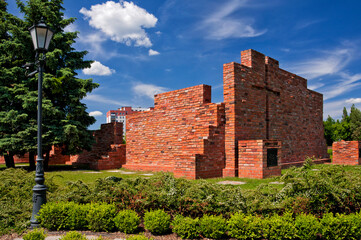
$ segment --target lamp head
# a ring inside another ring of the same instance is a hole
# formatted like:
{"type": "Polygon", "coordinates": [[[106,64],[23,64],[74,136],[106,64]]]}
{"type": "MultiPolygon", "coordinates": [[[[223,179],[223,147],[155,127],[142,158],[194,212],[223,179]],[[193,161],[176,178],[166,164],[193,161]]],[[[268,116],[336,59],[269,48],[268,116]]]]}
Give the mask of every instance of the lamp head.
{"type": "Polygon", "coordinates": [[[51,40],[53,36],[54,32],[50,27],[48,27],[42,19],[39,23],[36,24],[29,28],[29,29],[32,39],[34,46],[34,50],[38,51],[39,52],[46,52],[48,49],[51,40]]]}

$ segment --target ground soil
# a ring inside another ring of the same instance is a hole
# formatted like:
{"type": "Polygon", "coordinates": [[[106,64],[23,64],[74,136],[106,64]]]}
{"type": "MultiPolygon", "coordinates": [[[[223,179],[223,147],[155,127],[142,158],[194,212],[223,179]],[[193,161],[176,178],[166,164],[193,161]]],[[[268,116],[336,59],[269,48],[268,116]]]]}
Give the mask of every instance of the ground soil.
{"type": "MultiPolygon", "coordinates": [[[[77,231],[88,236],[97,236],[101,235],[104,239],[114,240],[112,239],[125,239],[131,235],[129,235],[119,232],[115,232],[109,233],[105,232],[101,232],[81,231],[77,231]]],[[[149,238],[153,238],[155,240],[181,240],[175,233],[164,235],[154,235],[149,232],[144,232],[144,235],[149,238]]],[[[0,236],[0,240],[11,240],[22,237],[21,236],[21,235],[14,233],[15,234],[11,234],[0,236]]],[[[47,237],[54,236],[60,236],[64,235],[68,232],[66,231],[51,231],[47,232],[47,237]]]]}

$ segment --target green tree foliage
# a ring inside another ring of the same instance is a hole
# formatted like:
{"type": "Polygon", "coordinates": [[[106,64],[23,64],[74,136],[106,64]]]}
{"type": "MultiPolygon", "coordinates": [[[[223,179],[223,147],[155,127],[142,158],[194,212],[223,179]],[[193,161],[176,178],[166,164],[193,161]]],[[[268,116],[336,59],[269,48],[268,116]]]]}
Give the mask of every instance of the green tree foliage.
{"type": "Polygon", "coordinates": [[[0,67],[0,154],[5,156],[7,167],[14,167],[13,155],[17,153],[22,153],[23,149],[23,132],[25,128],[24,123],[26,123],[27,115],[22,107],[22,102],[17,95],[21,87],[21,84],[25,79],[24,71],[21,67],[26,60],[27,62],[26,56],[29,56],[31,47],[31,42],[28,32],[25,36],[24,30],[25,26],[23,21],[7,12],[7,3],[1,0],[0,5],[0,67]],[[30,40],[29,44],[27,40],[30,40]]]}
{"type": "Polygon", "coordinates": [[[21,66],[27,62],[34,62],[34,52],[28,28],[42,19],[53,29],[55,33],[46,56],[46,62],[43,86],[43,148],[45,153],[49,153],[53,145],[62,146],[66,154],[78,153],[84,149],[89,150],[93,142],[93,136],[86,128],[95,122],[95,118],[88,115],[86,105],[80,101],[98,85],[90,79],[81,79],[77,77],[77,71],[89,67],[92,61],[84,61],[87,51],[77,51],[72,47],[77,37],[78,32],[67,32],[63,30],[75,21],[75,18],[64,19],[63,0],[29,0],[25,2],[17,0],[18,7],[24,15],[24,20],[15,17],[6,11],[6,3],[1,0],[0,7],[0,48],[1,52],[0,61],[0,143],[1,154],[10,156],[27,152],[36,153],[36,136],[37,126],[36,122],[37,102],[37,75],[31,78],[26,78],[25,73],[21,66]]]}
{"type": "Polygon", "coordinates": [[[324,133],[326,140],[327,145],[329,146],[333,145],[332,144],[335,140],[335,135],[334,131],[335,120],[331,117],[329,115],[326,121],[324,121],[324,133]]]}
{"type": "Polygon", "coordinates": [[[356,140],[361,141],[361,111],[358,109],[353,105],[351,108],[350,117],[349,116],[350,121],[350,125],[351,135],[352,140],[356,140]]]}
{"type": "Polygon", "coordinates": [[[344,106],[343,112],[342,119],[336,121],[329,116],[326,121],[324,121],[325,136],[327,145],[331,146],[333,142],[341,140],[349,141],[356,140],[361,140],[361,111],[354,106],[356,105],[352,105],[351,110],[349,116],[346,108],[344,106]]]}

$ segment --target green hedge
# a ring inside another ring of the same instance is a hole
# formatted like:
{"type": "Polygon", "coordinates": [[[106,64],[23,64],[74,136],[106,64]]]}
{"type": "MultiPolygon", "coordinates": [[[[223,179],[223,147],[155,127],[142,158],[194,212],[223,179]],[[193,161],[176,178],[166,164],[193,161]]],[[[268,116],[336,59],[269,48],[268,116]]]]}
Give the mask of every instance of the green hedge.
{"type": "MultiPolygon", "coordinates": [[[[202,237],[216,239],[227,237],[239,239],[318,239],[361,239],[361,213],[343,214],[337,214],[329,213],[320,218],[313,215],[307,214],[294,215],[293,213],[287,212],[282,215],[275,214],[265,217],[261,215],[253,215],[240,212],[231,215],[228,219],[221,216],[211,215],[205,215],[201,218],[193,218],[176,215],[171,223],[171,216],[162,209],[158,210],[146,212],[143,219],[145,229],[155,234],[165,234],[169,232],[171,226],[172,231],[183,239],[192,239],[202,237]]],[[[86,209],[86,215],[82,214],[78,215],[77,222],[88,222],[87,229],[94,231],[111,231],[118,228],[127,233],[134,232],[138,227],[140,219],[134,211],[128,210],[123,210],[117,213],[113,204],[92,204],[86,205],[71,203],[48,203],[41,209],[39,218],[43,227],[50,227],[50,229],[68,229],[75,227],[72,215],[73,209],[86,209]]]]}

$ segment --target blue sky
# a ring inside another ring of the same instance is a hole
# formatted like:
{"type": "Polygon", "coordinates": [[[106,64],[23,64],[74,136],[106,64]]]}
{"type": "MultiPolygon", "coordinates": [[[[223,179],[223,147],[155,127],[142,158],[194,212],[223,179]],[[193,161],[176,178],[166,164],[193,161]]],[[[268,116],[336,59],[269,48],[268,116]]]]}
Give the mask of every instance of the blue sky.
{"type": "MultiPolygon", "coordinates": [[[[130,1],[64,0],[65,13],[66,17],[77,17],[77,21],[66,30],[80,32],[75,49],[88,51],[87,59],[96,61],[90,69],[78,72],[80,78],[91,78],[101,85],[84,99],[89,111],[98,120],[90,129],[96,129],[106,121],[106,112],[122,106],[145,107],[153,106],[153,94],[203,84],[212,85],[212,102],[223,102],[222,71],[223,64],[235,61],[240,63],[240,51],[252,48],[279,61],[281,68],[307,78],[309,88],[324,94],[324,118],[330,115],[334,118],[341,118],[343,106],[349,107],[354,104],[361,109],[361,2],[353,0],[338,1],[308,0],[262,0],[140,0],[130,1]]],[[[15,0],[7,0],[11,12],[19,15],[15,5],[15,0]]]]}

